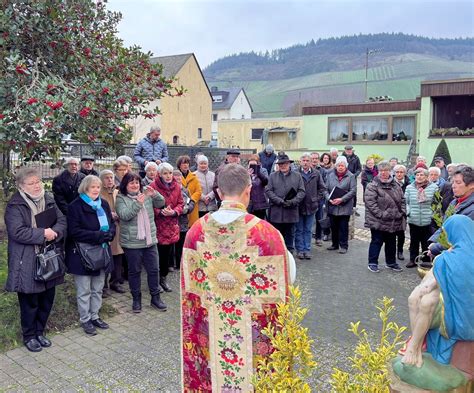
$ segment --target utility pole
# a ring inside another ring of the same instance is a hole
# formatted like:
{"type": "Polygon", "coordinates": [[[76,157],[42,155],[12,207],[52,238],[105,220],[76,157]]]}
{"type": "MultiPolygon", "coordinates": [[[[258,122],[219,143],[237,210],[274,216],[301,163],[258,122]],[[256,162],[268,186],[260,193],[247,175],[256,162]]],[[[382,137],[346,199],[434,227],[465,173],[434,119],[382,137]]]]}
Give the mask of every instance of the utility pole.
{"type": "Polygon", "coordinates": [[[365,70],[365,71],[365,102],[369,101],[368,100],[368,63],[369,55],[374,54],[381,51],[378,49],[369,50],[369,48],[366,48],[365,70]]]}

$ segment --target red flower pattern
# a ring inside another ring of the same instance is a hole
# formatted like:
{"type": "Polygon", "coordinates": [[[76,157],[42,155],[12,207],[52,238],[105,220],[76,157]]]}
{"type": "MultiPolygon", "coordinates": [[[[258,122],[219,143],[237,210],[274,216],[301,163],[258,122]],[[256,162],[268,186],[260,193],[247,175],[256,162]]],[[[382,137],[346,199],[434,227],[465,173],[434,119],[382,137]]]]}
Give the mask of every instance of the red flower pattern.
{"type": "Polygon", "coordinates": [[[231,301],[224,301],[221,306],[222,310],[226,313],[229,314],[234,312],[235,308],[234,303],[231,301]]]}
{"type": "Polygon", "coordinates": [[[209,260],[211,260],[213,258],[211,253],[209,251],[205,251],[203,254],[204,259],[209,260]]]}
{"type": "Polygon", "coordinates": [[[235,351],[229,348],[224,348],[221,352],[220,354],[223,360],[228,363],[230,364],[234,364],[238,362],[238,356],[235,351]]]}
{"type": "Polygon", "coordinates": [[[192,276],[196,282],[200,283],[204,282],[207,276],[203,270],[204,269],[198,268],[192,272],[192,276]]]}
{"type": "Polygon", "coordinates": [[[226,234],[228,233],[228,229],[224,227],[220,227],[218,231],[220,235],[221,234],[226,234]]]}
{"type": "Polygon", "coordinates": [[[241,255],[239,259],[239,262],[245,264],[250,262],[250,257],[247,255],[241,255]]]}
{"type": "Polygon", "coordinates": [[[270,283],[267,277],[262,274],[258,273],[254,273],[250,278],[250,283],[254,288],[262,290],[268,289],[270,285],[270,283]]]}

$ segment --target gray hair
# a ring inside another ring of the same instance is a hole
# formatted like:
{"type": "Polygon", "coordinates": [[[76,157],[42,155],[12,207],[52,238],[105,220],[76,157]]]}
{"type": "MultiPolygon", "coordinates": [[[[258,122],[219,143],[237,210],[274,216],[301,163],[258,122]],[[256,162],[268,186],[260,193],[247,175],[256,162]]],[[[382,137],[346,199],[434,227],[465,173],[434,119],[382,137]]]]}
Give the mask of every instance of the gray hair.
{"type": "Polygon", "coordinates": [[[112,171],[108,169],[106,169],[102,170],[99,174],[99,177],[101,181],[102,181],[105,176],[110,175],[114,176],[114,175],[113,171],[112,171]]]}
{"type": "Polygon", "coordinates": [[[267,144],[265,148],[265,151],[270,152],[274,152],[274,148],[272,144],[267,144]]]}
{"type": "Polygon", "coordinates": [[[348,163],[346,157],[344,156],[338,156],[335,163],[336,166],[341,163],[345,165],[346,169],[348,167],[348,163]]]}
{"type": "Polygon", "coordinates": [[[460,164],[455,163],[451,163],[447,165],[446,168],[448,169],[452,167],[456,167],[460,164]]]}
{"type": "Polygon", "coordinates": [[[128,164],[134,163],[133,162],[132,158],[126,155],[122,155],[118,157],[117,157],[116,161],[121,160],[121,161],[125,161],[128,164]]]}
{"type": "Polygon", "coordinates": [[[384,161],[379,162],[377,166],[379,170],[385,169],[389,169],[389,170],[391,169],[391,165],[390,165],[389,161],[384,160],[384,161]]]}
{"type": "Polygon", "coordinates": [[[420,167],[418,168],[414,171],[415,175],[420,172],[424,173],[425,176],[429,176],[429,172],[428,169],[425,169],[420,167]]]}
{"type": "Polygon", "coordinates": [[[199,164],[199,163],[204,162],[208,163],[209,162],[208,158],[204,155],[199,155],[197,158],[196,162],[199,164]]]}
{"type": "Polygon", "coordinates": [[[393,170],[396,171],[402,170],[406,173],[407,172],[407,168],[403,165],[402,164],[398,164],[394,166],[393,170]]]}
{"type": "Polygon", "coordinates": [[[166,162],[162,162],[158,167],[158,171],[160,175],[162,175],[164,171],[174,172],[173,171],[173,166],[170,164],[166,162]]]}
{"type": "Polygon", "coordinates": [[[79,194],[86,193],[90,187],[93,183],[98,183],[102,186],[102,182],[100,178],[94,175],[87,175],[81,182],[79,186],[78,191],[79,194]]]}
{"type": "Polygon", "coordinates": [[[311,154],[307,152],[306,152],[302,154],[300,158],[306,158],[311,159],[311,154]]]}
{"type": "Polygon", "coordinates": [[[153,162],[151,161],[147,163],[148,164],[144,167],[145,173],[148,170],[154,168],[152,169],[158,170],[158,164],[155,163],[157,162],[153,162]]]}
{"type": "Polygon", "coordinates": [[[74,162],[75,163],[79,165],[79,159],[74,157],[70,157],[66,158],[66,159],[64,163],[64,167],[65,167],[74,162]]]}
{"type": "Polygon", "coordinates": [[[417,163],[422,160],[426,162],[426,157],[419,155],[416,159],[417,163]]]}
{"type": "Polygon", "coordinates": [[[124,159],[119,158],[114,162],[113,166],[113,170],[117,170],[120,166],[124,166],[128,167],[129,166],[129,162],[124,159]]]}
{"type": "Polygon", "coordinates": [[[161,132],[161,128],[159,126],[155,125],[153,126],[151,126],[149,132],[149,133],[156,132],[161,132]]]}
{"type": "Polygon", "coordinates": [[[16,172],[15,177],[16,183],[18,186],[24,184],[27,178],[34,177],[32,176],[38,177],[41,181],[41,175],[38,169],[31,167],[22,167],[16,172]]]}
{"type": "Polygon", "coordinates": [[[330,149],[330,153],[337,152],[338,152],[338,149],[333,147],[333,148],[330,149]]]}
{"type": "Polygon", "coordinates": [[[436,167],[431,167],[427,170],[430,172],[434,171],[435,172],[439,175],[441,174],[441,172],[440,168],[436,167]]]}

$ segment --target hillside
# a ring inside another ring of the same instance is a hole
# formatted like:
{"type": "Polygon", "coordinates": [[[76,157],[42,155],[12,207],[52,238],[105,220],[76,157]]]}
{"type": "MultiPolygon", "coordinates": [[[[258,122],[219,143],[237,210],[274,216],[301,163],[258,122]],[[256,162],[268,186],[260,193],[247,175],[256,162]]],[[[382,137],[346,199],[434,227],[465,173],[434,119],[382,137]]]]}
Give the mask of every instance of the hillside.
{"type": "Polygon", "coordinates": [[[209,65],[204,71],[206,78],[211,81],[238,80],[278,80],[332,71],[345,71],[363,68],[365,63],[367,49],[378,51],[370,56],[370,66],[378,66],[386,64],[395,57],[408,54],[416,54],[444,59],[470,62],[474,61],[474,38],[442,39],[435,39],[397,33],[382,33],[376,34],[347,36],[336,38],[313,40],[305,44],[299,44],[286,48],[259,53],[251,52],[235,54],[219,59],[209,65]]]}
{"type": "MultiPolygon", "coordinates": [[[[381,34],[377,41],[375,36],[344,37],[340,39],[322,40],[320,45],[329,53],[329,41],[338,43],[333,50],[333,69],[323,72],[306,73],[308,69],[303,67],[305,61],[310,69],[313,65],[304,56],[298,57],[297,53],[307,52],[319,43],[301,45],[279,50],[283,53],[294,53],[293,60],[287,59],[281,64],[277,65],[282,71],[279,75],[290,74],[292,61],[295,65],[295,74],[285,77],[276,78],[274,60],[265,60],[263,64],[250,64],[246,55],[235,55],[216,61],[204,70],[208,85],[223,88],[234,86],[244,87],[254,109],[254,117],[299,115],[303,106],[339,103],[364,102],[365,98],[365,57],[366,45],[374,49],[376,42],[388,44],[395,37],[400,37],[402,44],[391,46],[391,52],[383,51],[370,55],[368,73],[368,96],[388,95],[395,99],[412,99],[420,94],[420,82],[424,80],[435,80],[474,77],[474,39],[444,40],[433,40],[415,36],[381,34]],[[428,53],[405,52],[397,53],[403,46],[408,50],[428,53]],[[362,58],[358,57],[354,55],[355,47],[362,51],[362,58]],[[365,37],[362,44],[356,44],[359,37],[365,37]],[[347,53],[343,53],[343,42],[347,44],[347,53]],[[237,62],[242,65],[241,70],[236,66],[237,62]]],[[[267,55],[257,56],[261,60],[267,55]]]]}

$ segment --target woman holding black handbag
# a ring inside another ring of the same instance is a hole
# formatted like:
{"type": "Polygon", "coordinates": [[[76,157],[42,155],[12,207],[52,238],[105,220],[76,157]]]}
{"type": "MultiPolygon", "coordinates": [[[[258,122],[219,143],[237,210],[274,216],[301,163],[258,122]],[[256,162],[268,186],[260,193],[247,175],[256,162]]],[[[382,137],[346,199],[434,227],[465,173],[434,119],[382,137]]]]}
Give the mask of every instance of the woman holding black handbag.
{"type": "Polygon", "coordinates": [[[105,270],[110,269],[111,252],[109,243],[115,237],[115,226],[109,205],[106,201],[100,198],[100,194],[102,182],[97,176],[89,175],[84,178],[79,187],[79,196],[69,205],[67,218],[68,226],[68,236],[66,244],[66,263],[69,273],[73,274],[76,287],[76,294],[81,325],[87,335],[96,335],[96,328],[107,329],[109,325],[100,319],[99,313],[102,303],[102,294],[105,277],[105,270]],[[86,249],[95,256],[95,260],[86,259],[84,253],[86,249]]]}
{"type": "Polygon", "coordinates": [[[43,347],[51,347],[51,342],[43,334],[53,305],[55,294],[55,287],[64,282],[64,275],[62,271],[52,274],[53,278],[46,281],[35,280],[37,254],[41,253],[44,243],[56,243],[58,251],[62,253],[61,247],[66,233],[66,219],[57,206],[52,195],[45,193],[40,175],[35,168],[22,168],[16,175],[18,190],[12,197],[7,205],[5,213],[5,221],[8,237],[8,276],[5,289],[10,292],[17,292],[20,306],[20,313],[23,341],[28,350],[35,352],[41,351],[43,347]],[[36,222],[37,214],[46,215],[51,218],[50,225],[44,228],[36,222]]]}

